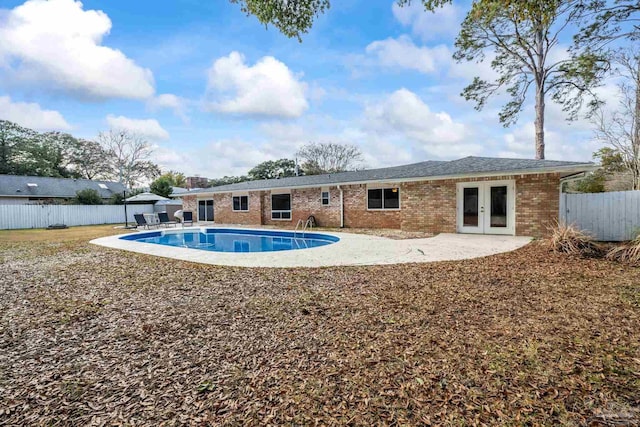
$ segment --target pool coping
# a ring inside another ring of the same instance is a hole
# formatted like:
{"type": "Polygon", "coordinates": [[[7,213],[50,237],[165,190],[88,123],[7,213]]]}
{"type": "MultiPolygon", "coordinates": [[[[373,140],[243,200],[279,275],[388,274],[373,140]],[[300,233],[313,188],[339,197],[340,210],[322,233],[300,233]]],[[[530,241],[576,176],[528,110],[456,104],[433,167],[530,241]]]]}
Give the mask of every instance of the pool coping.
{"type": "MultiPolygon", "coordinates": [[[[377,236],[339,232],[313,232],[338,237],[339,241],[328,245],[311,248],[284,251],[236,253],[228,252],[218,252],[126,240],[120,239],[124,234],[93,239],[90,243],[110,248],[185,261],[213,265],[244,267],[270,267],[277,268],[347,266],[395,264],[467,259],[491,255],[516,249],[525,245],[531,241],[530,237],[458,234],[441,234],[429,238],[397,240],[377,236]]],[[[208,225],[207,226],[166,229],[160,230],[170,233],[220,228],[229,229],[264,231],[265,229],[208,225]]],[[[291,232],[291,230],[274,229],[269,231],[291,232]]]]}

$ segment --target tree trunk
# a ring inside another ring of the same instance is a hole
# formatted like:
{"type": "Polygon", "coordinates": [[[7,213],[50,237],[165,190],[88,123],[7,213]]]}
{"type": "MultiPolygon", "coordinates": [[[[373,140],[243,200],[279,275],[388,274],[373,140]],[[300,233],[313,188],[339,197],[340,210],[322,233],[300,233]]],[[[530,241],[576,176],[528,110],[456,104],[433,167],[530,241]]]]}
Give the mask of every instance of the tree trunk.
{"type": "Polygon", "coordinates": [[[633,190],[640,190],[640,111],[640,58],[635,57],[636,72],[635,79],[635,100],[634,117],[632,117],[632,136],[633,152],[635,157],[634,160],[635,167],[633,177],[633,190]]]}
{"type": "Polygon", "coordinates": [[[536,159],[545,159],[545,142],[544,125],[545,105],[544,82],[539,82],[536,87],[535,108],[536,119],[535,117],[535,141],[536,159]]]}

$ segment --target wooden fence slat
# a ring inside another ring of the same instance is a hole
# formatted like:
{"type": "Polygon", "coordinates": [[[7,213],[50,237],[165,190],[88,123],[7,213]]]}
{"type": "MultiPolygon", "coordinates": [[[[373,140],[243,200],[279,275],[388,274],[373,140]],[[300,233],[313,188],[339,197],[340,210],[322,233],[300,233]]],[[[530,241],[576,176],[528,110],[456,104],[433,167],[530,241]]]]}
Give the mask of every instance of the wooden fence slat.
{"type": "Polygon", "coordinates": [[[584,194],[576,194],[564,193],[561,198],[560,219],[579,228],[593,235],[596,239],[604,241],[624,241],[635,237],[640,230],[640,191],[613,192],[584,194]]]}
{"type": "MultiPolygon", "coordinates": [[[[43,228],[55,224],[65,224],[70,226],[124,223],[124,205],[0,205],[0,229],[43,228]]],[[[129,222],[135,222],[133,215],[137,213],[154,213],[154,204],[137,204],[135,205],[127,205],[127,218],[129,222]]]]}

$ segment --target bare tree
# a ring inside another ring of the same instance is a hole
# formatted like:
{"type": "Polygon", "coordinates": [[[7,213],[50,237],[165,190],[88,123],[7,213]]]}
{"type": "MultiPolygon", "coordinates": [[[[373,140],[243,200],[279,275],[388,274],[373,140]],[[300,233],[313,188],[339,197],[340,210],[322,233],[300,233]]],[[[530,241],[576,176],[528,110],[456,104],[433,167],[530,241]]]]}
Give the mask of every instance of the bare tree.
{"type": "Polygon", "coordinates": [[[160,170],[158,166],[149,160],[153,149],[146,139],[141,136],[123,129],[117,130],[112,129],[107,132],[101,132],[98,137],[98,141],[106,151],[110,161],[109,165],[110,169],[109,176],[113,179],[117,180],[129,188],[133,187],[143,179],[151,180],[160,175],[160,170]]]}
{"type": "Polygon", "coordinates": [[[315,143],[311,142],[301,147],[296,154],[297,157],[303,160],[302,169],[306,175],[311,175],[340,172],[344,171],[357,169],[364,158],[359,148],[353,145],[332,143],[315,143]]]}
{"type": "Polygon", "coordinates": [[[617,66],[616,71],[620,79],[618,86],[620,95],[618,109],[608,110],[606,106],[600,107],[594,117],[595,127],[595,139],[610,146],[621,155],[624,166],[632,175],[633,185],[633,190],[640,190],[640,49],[630,49],[625,51],[619,51],[614,57],[617,66]]]}

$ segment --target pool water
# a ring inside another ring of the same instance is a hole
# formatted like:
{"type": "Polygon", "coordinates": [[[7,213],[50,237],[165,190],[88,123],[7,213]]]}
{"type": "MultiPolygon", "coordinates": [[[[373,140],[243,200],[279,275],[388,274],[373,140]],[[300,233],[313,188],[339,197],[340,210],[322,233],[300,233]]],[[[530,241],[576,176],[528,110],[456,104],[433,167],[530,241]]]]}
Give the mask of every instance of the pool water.
{"type": "Polygon", "coordinates": [[[137,233],[120,237],[121,239],[154,244],[219,252],[264,252],[296,250],[325,246],[339,241],[338,237],[317,233],[299,233],[264,230],[210,229],[202,229],[198,230],[157,231],[137,233]]]}

